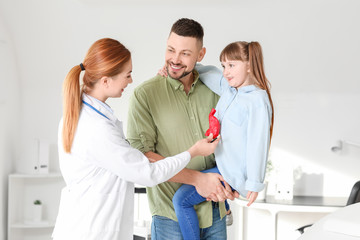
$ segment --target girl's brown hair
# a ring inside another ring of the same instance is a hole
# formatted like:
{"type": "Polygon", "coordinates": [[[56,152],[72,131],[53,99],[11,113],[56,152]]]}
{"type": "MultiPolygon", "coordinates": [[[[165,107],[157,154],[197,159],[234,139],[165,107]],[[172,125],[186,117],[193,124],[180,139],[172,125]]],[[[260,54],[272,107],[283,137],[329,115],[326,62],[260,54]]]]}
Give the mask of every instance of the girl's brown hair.
{"type": "Polygon", "coordinates": [[[82,103],[82,94],[87,88],[92,89],[99,79],[100,79],[104,76],[112,77],[118,74],[122,71],[124,66],[131,58],[131,54],[127,48],[118,41],[110,38],[104,38],[95,42],[88,51],[82,64],[85,71],[83,78],[83,84],[80,89],[80,74],[83,68],[79,65],[75,66],[70,70],[65,79],[63,85],[63,125],[62,136],[63,146],[66,153],[70,153],[78,122],[82,103]]]}
{"type": "Polygon", "coordinates": [[[243,41],[239,41],[231,43],[225,47],[222,51],[220,55],[220,61],[231,60],[237,60],[247,62],[249,62],[250,68],[250,76],[256,81],[256,85],[267,92],[272,109],[271,123],[270,132],[270,139],[272,136],[273,131],[274,115],[274,109],[270,91],[271,84],[268,80],[265,75],[264,67],[262,50],[261,45],[257,42],[250,42],[250,43],[243,41]]]}

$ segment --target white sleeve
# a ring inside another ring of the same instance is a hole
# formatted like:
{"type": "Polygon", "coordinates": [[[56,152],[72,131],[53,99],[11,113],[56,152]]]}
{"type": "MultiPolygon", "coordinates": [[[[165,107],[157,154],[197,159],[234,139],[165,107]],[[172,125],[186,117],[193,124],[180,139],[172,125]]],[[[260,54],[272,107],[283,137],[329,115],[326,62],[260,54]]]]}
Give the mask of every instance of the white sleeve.
{"type": "Polygon", "coordinates": [[[92,143],[93,147],[90,153],[95,164],[102,168],[106,169],[127,181],[146,186],[153,186],[168,180],[179,172],[189,163],[191,156],[189,152],[184,152],[174,156],[166,158],[155,163],[150,163],[147,157],[137,149],[132,148],[122,136],[118,129],[110,124],[105,124],[99,128],[96,128],[96,137],[94,137],[92,143]]]}

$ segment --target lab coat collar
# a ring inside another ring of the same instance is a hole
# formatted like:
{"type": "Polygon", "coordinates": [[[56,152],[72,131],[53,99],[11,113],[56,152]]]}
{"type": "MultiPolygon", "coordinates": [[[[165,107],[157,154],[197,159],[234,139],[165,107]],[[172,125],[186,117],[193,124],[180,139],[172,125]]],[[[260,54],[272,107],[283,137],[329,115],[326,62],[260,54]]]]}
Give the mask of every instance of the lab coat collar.
{"type": "Polygon", "coordinates": [[[110,106],[91,96],[85,93],[83,93],[82,99],[103,114],[112,121],[115,122],[116,122],[117,119],[113,112],[113,111],[110,106]]]}

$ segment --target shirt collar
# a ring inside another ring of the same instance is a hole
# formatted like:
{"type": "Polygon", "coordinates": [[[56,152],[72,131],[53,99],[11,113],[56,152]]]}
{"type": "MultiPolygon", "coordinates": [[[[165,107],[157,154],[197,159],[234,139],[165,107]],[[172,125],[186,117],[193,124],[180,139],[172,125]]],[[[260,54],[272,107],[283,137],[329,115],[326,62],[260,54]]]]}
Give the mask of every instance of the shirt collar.
{"type": "Polygon", "coordinates": [[[258,87],[254,85],[246,85],[248,86],[241,87],[236,90],[240,93],[248,93],[253,91],[258,90],[258,87]]]}
{"type": "Polygon", "coordinates": [[[115,121],[117,119],[114,115],[114,113],[110,106],[107,104],[85,93],[83,93],[83,97],[82,95],[83,100],[92,106],[103,114],[111,120],[115,121]]]}
{"type": "MultiPolygon", "coordinates": [[[[167,80],[170,84],[175,90],[184,90],[184,87],[181,81],[174,79],[169,76],[168,75],[167,80]]],[[[199,78],[199,74],[194,68],[193,72],[194,78],[194,83],[193,81],[192,87],[194,87],[198,82],[199,78]]]]}

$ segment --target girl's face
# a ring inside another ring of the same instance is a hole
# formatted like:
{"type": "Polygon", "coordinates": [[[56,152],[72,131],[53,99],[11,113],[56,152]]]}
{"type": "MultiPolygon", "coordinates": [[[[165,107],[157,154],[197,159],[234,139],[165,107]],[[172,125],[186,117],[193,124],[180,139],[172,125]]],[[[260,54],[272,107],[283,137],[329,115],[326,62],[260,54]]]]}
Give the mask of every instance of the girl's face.
{"type": "Polygon", "coordinates": [[[114,76],[109,78],[108,87],[109,92],[108,93],[109,97],[121,97],[124,90],[127,86],[128,84],[132,83],[132,78],[131,74],[132,70],[132,63],[131,58],[124,66],[124,67],[123,71],[118,74],[114,76]]]}
{"type": "Polygon", "coordinates": [[[221,64],[223,68],[223,74],[226,79],[231,87],[238,88],[249,85],[253,84],[250,80],[249,73],[250,73],[249,64],[248,62],[244,62],[239,60],[229,60],[225,59],[225,61],[221,62],[221,64]]]}

